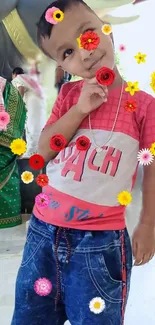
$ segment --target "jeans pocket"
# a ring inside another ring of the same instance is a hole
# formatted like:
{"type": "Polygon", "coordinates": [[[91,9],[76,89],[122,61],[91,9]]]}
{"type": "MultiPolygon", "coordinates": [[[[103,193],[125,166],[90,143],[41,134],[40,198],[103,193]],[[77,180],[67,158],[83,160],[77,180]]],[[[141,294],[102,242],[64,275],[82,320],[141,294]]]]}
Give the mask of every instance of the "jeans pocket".
{"type": "Polygon", "coordinates": [[[24,250],[21,266],[21,267],[25,267],[36,255],[38,252],[39,250],[39,253],[44,244],[47,239],[40,233],[39,232],[35,232],[35,230],[30,227],[29,228],[25,245],[24,250]]]}
{"type": "Polygon", "coordinates": [[[86,253],[86,261],[89,275],[93,283],[101,296],[106,300],[110,302],[118,302],[118,303],[122,302],[122,263],[121,246],[117,246],[112,244],[104,248],[101,252],[86,253]]]}

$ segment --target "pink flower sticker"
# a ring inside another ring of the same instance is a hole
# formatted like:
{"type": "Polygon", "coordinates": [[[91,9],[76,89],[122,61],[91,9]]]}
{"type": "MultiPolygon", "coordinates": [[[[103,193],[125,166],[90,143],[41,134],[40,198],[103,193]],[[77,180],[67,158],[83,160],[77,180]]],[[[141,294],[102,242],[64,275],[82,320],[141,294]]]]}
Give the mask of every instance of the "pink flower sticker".
{"type": "Polygon", "coordinates": [[[119,50],[122,52],[124,52],[126,49],[125,45],[121,44],[119,47],[119,50]]]}
{"type": "Polygon", "coordinates": [[[35,199],[35,201],[36,205],[40,208],[45,208],[49,205],[50,201],[50,200],[49,196],[44,193],[40,193],[42,194],[38,194],[35,199]]]}
{"type": "Polygon", "coordinates": [[[0,131],[6,131],[7,127],[8,123],[9,125],[10,120],[10,116],[7,112],[3,111],[4,112],[0,112],[0,131]]]}
{"type": "Polygon", "coordinates": [[[41,278],[37,280],[34,285],[34,289],[36,293],[40,296],[46,296],[50,294],[52,290],[52,283],[46,278],[41,278]]]}
{"type": "Polygon", "coordinates": [[[54,7],[50,8],[46,11],[45,17],[46,21],[50,23],[51,24],[55,25],[59,22],[58,21],[55,16],[54,13],[59,12],[61,13],[62,12],[58,9],[60,8],[54,7]]]}
{"type": "Polygon", "coordinates": [[[137,157],[140,164],[140,165],[144,165],[145,166],[149,165],[153,162],[154,158],[154,157],[150,151],[149,149],[143,149],[138,152],[138,156],[137,157]]]}

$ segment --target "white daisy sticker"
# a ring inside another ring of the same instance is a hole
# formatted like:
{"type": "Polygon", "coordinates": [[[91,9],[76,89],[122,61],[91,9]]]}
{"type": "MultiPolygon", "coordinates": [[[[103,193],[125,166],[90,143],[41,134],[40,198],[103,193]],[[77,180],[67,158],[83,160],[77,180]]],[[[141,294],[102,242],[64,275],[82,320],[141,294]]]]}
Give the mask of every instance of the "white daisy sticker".
{"type": "Polygon", "coordinates": [[[90,302],[89,305],[90,311],[94,313],[95,314],[100,314],[105,308],[105,301],[99,297],[95,297],[97,298],[93,298],[90,302]]]}
{"type": "Polygon", "coordinates": [[[137,157],[140,164],[145,166],[151,164],[153,162],[154,158],[152,154],[149,149],[143,149],[138,152],[138,156],[137,157]]]}

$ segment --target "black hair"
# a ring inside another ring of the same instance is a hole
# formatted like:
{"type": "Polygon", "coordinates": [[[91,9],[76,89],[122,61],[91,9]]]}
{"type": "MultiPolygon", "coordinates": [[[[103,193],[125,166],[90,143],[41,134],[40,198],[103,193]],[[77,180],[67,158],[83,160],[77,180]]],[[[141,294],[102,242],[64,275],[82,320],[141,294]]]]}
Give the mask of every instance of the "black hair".
{"type": "Polygon", "coordinates": [[[38,44],[41,48],[41,37],[46,38],[46,37],[50,38],[52,30],[52,29],[54,25],[51,24],[46,21],[45,16],[47,10],[53,7],[57,7],[58,8],[63,12],[73,4],[73,5],[76,4],[81,3],[88,7],[89,8],[86,3],[82,0],[56,0],[58,1],[54,1],[51,5],[48,6],[42,15],[38,23],[37,24],[38,29],[37,34],[37,38],[38,44]]]}
{"type": "Polygon", "coordinates": [[[24,70],[20,67],[16,67],[15,69],[14,67],[14,71],[13,69],[12,74],[21,75],[19,74],[24,74],[24,70]]]}

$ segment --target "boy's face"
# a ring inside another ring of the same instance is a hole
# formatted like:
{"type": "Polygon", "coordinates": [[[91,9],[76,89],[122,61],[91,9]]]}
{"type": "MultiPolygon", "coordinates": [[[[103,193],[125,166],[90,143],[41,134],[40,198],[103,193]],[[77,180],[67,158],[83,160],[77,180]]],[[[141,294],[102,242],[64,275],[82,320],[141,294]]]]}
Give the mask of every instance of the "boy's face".
{"type": "Polygon", "coordinates": [[[83,78],[88,79],[93,78],[97,70],[104,66],[113,69],[115,60],[112,40],[110,36],[107,36],[102,33],[101,28],[103,24],[95,14],[82,4],[72,5],[69,9],[65,10],[64,20],[53,27],[52,32],[50,39],[47,38],[42,40],[42,45],[46,53],[55,60],[56,60],[61,67],[66,71],[73,75],[77,75],[83,78]],[[88,51],[84,49],[79,48],[77,38],[87,30],[91,30],[98,34],[100,38],[100,43],[96,50],[88,51]]]}

